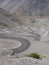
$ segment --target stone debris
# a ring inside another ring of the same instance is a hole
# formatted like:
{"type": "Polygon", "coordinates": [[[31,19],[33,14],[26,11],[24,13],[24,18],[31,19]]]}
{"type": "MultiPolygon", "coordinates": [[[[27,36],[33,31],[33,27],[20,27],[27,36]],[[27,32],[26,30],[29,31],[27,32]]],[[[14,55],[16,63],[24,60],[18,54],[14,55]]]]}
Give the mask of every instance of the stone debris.
{"type": "Polygon", "coordinates": [[[49,65],[49,58],[44,58],[41,60],[36,59],[27,57],[20,58],[8,57],[0,57],[0,65],[49,65]]]}

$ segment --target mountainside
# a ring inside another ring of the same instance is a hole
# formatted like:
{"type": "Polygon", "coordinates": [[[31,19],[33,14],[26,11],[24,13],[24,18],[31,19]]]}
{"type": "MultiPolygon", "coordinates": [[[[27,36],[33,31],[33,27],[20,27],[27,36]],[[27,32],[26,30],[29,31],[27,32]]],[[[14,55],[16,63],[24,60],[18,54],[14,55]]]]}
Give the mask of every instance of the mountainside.
{"type": "Polygon", "coordinates": [[[0,0],[0,2],[1,3],[0,6],[0,7],[13,14],[13,13],[20,13],[24,15],[33,15],[34,14],[38,15],[39,13],[42,16],[42,15],[49,15],[49,0],[0,0]],[[1,2],[2,2],[2,3],[1,2]]]}
{"type": "Polygon", "coordinates": [[[2,4],[1,2],[0,7],[11,13],[14,13],[12,12],[16,9],[22,4],[23,0],[4,0],[6,1],[2,1],[2,4]]]}
{"type": "Polygon", "coordinates": [[[16,11],[17,13],[17,10],[23,14],[24,15],[31,15],[35,14],[38,15],[38,14],[42,16],[43,15],[49,15],[49,0],[25,0],[25,1],[16,11]]]}
{"type": "Polygon", "coordinates": [[[6,0],[0,0],[0,4],[5,1],[6,0]]]}

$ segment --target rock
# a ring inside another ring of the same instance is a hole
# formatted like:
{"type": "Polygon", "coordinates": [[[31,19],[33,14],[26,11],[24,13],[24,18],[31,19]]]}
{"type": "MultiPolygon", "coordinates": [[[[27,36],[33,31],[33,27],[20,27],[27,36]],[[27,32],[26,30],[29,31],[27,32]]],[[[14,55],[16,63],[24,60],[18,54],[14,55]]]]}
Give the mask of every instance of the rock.
{"type": "Polygon", "coordinates": [[[3,56],[5,57],[12,54],[14,52],[11,50],[9,50],[5,48],[0,48],[0,57],[3,56]]]}

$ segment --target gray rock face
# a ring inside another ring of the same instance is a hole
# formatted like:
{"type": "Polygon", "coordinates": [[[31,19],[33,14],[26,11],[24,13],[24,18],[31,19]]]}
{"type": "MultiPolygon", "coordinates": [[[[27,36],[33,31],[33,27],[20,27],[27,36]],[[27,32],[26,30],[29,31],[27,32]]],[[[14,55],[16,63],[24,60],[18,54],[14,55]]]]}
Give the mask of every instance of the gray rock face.
{"type": "Polygon", "coordinates": [[[2,4],[1,2],[4,0],[0,0],[1,5],[0,6],[2,8],[6,10],[11,13],[12,13],[16,12],[17,14],[17,10],[19,14],[19,12],[22,13],[24,15],[32,15],[34,13],[38,14],[42,15],[40,14],[45,15],[49,15],[49,0],[7,0],[9,1],[5,0],[2,4]]]}
{"type": "Polygon", "coordinates": [[[24,0],[26,1],[22,4],[24,5],[20,7],[19,10],[20,10],[24,13],[23,14],[27,15],[25,14],[30,15],[32,15],[34,13],[38,14],[49,15],[49,0],[24,0]]]}
{"type": "Polygon", "coordinates": [[[6,0],[2,3],[1,3],[0,7],[11,13],[13,12],[14,9],[15,11],[15,6],[17,8],[21,3],[23,0],[7,0],[9,1],[6,0]]]}
{"type": "Polygon", "coordinates": [[[0,0],[0,5],[3,1],[4,3],[4,0],[0,0]]]}

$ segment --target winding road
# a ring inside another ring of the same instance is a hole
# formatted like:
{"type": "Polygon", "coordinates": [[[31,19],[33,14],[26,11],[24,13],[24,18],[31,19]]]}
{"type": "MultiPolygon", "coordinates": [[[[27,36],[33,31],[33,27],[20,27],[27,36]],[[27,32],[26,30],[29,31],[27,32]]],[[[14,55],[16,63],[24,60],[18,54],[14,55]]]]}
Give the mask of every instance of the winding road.
{"type": "MultiPolygon", "coordinates": [[[[8,36],[8,34],[6,34],[0,33],[0,39],[4,39],[8,40],[6,39],[18,40],[21,44],[21,46],[17,48],[11,49],[9,49],[13,51],[14,52],[10,55],[14,55],[15,53],[19,53],[24,51],[29,48],[30,44],[29,40],[25,39],[21,37],[18,37],[8,36]]],[[[40,35],[36,34],[33,34],[33,36],[30,35],[29,38],[31,36],[32,37],[37,41],[41,40],[40,39],[40,35]]],[[[27,34],[26,36],[28,36],[27,34]]],[[[18,34],[17,33],[17,35],[18,35],[18,34]]]]}
{"type": "MultiPolygon", "coordinates": [[[[17,37],[7,36],[9,35],[5,33],[4,35],[4,31],[3,33],[0,33],[0,39],[8,39],[19,40],[17,41],[21,42],[21,46],[17,48],[11,49],[9,50],[13,50],[13,53],[11,54],[19,53],[25,51],[28,47],[29,49],[30,44],[29,40],[23,38],[17,37]]],[[[0,16],[0,23],[5,23],[9,25],[10,27],[15,28],[16,25],[15,25],[17,21],[16,19],[16,22],[12,21],[9,17],[8,19],[9,15],[8,17],[4,15],[7,14],[4,10],[2,11],[1,9],[0,16]],[[1,14],[1,12],[2,12],[2,13],[1,14]]],[[[39,41],[41,37],[40,36],[40,35],[33,33],[21,34],[23,35],[19,34],[16,33],[17,36],[25,36],[34,38],[36,41],[39,41]]],[[[11,31],[10,34],[11,36],[11,31]]],[[[13,17],[12,18],[13,20],[13,17]]],[[[15,20],[15,19],[14,18],[14,20],[15,20]]]]}
{"type": "Polygon", "coordinates": [[[9,49],[13,51],[12,55],[16,54],[14,53],[19,53],[24,51],[30,46],[30,42],[27,40],[22,38],[16,37],[9,37],[5,35],[0,33],[0,38],[3,39],[10,39],[17,40],[21,42],[21,46],[17,48],[11,49],[9,49]]]}

